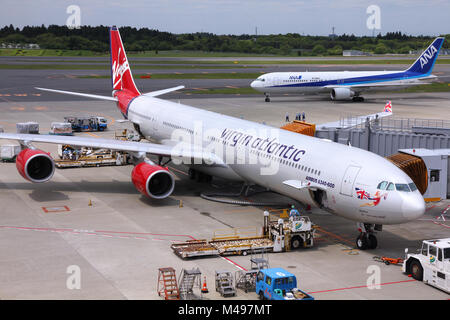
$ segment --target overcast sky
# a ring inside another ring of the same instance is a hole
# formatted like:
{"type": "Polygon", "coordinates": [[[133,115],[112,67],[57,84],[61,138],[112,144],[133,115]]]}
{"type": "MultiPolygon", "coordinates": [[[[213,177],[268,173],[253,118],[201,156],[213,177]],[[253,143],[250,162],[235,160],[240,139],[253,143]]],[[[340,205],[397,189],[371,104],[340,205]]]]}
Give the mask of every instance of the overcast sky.
{"type": "Polygon", "coordinates": [[[308,0],[142,0],[112,0],[108,1],[100,0],[1,0],[0,26],[12,24],[21,28],[26,25],[46,25],[53,24],[64,25],[71,14],[66,13],[68,5],[79,5],[81,12],[81,25],[108,25],[144,27],[177,33],[208,32],[219,34],[254,34],[256,26],[259,34],[295,33],[315,35],[329,35],[334,25],[336,34],[372,35],[372,31],[367,28],[367,21],[373,15],[366,13],[368,6],[375,5],[380,8],[380,30],[375,30],[375,34],[396,31],[414,35],[437,35],[450,33],[450,0],[308,0]]]}

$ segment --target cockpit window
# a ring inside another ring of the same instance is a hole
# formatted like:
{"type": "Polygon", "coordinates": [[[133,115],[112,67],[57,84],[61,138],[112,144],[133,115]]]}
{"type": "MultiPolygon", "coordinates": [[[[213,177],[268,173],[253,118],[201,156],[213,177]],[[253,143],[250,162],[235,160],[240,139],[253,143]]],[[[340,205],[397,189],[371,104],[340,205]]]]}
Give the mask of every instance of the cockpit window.
{"type": "Polygon", "coordinates": [[[409,186],[406,184],[395,184],[396,188],[397,191],[410,192],[409,186]]]}
{"type": "Polygon", "coordinates": [[[377,189],[382,190],[386,190],[386,188],[388,184],[388,182],[386,181],[382,181],[382,183],[381,181],[377,187],[377,189]]]}
{"type": "Polygon", "coordinates": [[[255,80],[264,82],[265,80],[265,78],[258,78],[255,80]]]}
{"type": "Polygon", "coordinates": [[[411,190],[413,192],[417,190],[417,188],[415,184],[416,183],[411,183],[410,182],[409,187],[411,190]]]}
{"type": "Polygon", "coordinates": [[[389,184],[386,190],[388,190],[389,191],[394,190],[394,184],[393,183],[389,183],[389,184]]]}

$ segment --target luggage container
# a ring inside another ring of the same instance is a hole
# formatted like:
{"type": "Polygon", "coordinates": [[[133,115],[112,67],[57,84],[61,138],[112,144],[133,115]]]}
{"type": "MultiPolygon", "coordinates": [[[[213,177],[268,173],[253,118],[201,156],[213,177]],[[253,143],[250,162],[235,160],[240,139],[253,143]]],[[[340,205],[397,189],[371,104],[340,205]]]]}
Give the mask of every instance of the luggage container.
{"type": "Polygon", "coordinates": [[[39,134],[39,124],[36,122],[26,122],[22,123],[17,123],[16,126],[17,133],[30,134],[39,134]]]}
{"type": "Polygon", "coordinates": [[[14,162],[16,158],[16,156],[20,153],[21,149],[21,145],[6,144],[5,145],[1,145],[0,150],[0,157],[1,161],[6,162],[14,162]]]}
{"type": "Polygon", "coordinates": [[[51,124],[51,128],[49,134],[60,135],[73,135],[71,123],[65,122],[52,122],[51,124]]]}

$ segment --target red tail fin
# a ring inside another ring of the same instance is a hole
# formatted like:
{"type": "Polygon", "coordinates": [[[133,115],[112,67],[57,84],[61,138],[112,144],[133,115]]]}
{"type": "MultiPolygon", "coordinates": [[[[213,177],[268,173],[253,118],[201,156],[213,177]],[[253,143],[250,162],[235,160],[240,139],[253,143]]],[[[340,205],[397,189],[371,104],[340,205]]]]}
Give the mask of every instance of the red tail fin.
{"type": "Polygon", "coordinates": [[[140,94],[134,82],[128,61],[119,32],[117,27],[111,27],[110,32],[111,65],[111,70],[112,82],[113,90],[127,90],[129,94],[136,96],[140,94]]]}

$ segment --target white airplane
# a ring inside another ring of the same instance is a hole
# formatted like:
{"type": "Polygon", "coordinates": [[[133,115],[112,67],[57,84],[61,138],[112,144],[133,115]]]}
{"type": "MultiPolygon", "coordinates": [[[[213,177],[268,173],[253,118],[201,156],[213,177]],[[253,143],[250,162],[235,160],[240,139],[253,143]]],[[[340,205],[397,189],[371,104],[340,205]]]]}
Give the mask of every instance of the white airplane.
{"type": "MultiPolygon", "coordinates": [[[[382,224],[400,224],[419,218],[425,213],[424,199],[409,176],[385,158],[364,150],[228,116],[157,98],[161,94],[182,88],[178,87],[142,94],[136,88],[119,33],[115,26],[110,29],[111,47],[112,81],[113,90],[112,97],[48,89],[43,90],[117,102],[121,114],[131,122],[143,137],[156,143],[136,142],[74,136],[64,136],[5,133],[0,133],[0,139],[18,140],[23,149],[17,157],[16,166],[22,177],[34,183],[46,182],[53,176],[55,169],[54,161],[49,154],[34,147],[33,142],[75,145],[126,151],[133,156],[135,166],[130,178],[139,192],[151,198],[162,199],[170,196],[174,189],[175,181],[173,174],[163,165],[151,161],[147,156],[156,155],[161,159],[166,157],[174,162],[183,159],[189,170],[191,176],[202,177],[215,176],[260,185],[304,203],[322,208],[336,215],[356,221],[360,232],[356,242],[359,249],[376,248],[375,230],[381,231],[382,224]]],[[[389,109],[382,114],[390,115],[389,109]]]]}
{"type": "Polygon", "coordinates": [[[432,43],[410,67],[403,71],[359,71],[351,72],[347,71],[333,72],[280,72],[268,73],[260,76],[251,83],[251,87],[258,91],[263,92],[266,96],[265,101],[270,103],[270,94],[277,93],[330,94],[331,100],[342,100],[365,101],[360,93],[370,90],[386,90],[399,89],[411,86],[431,83],[425,82],[437,78],[435,75],[431,75],[435,62],[445,38],[439,36],[432,43]]]}

